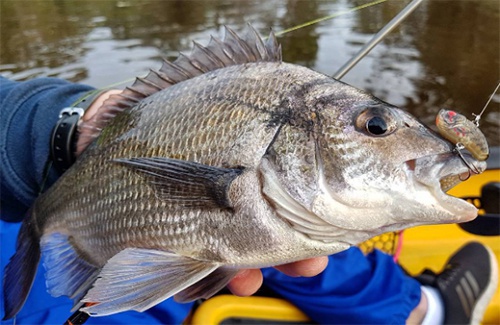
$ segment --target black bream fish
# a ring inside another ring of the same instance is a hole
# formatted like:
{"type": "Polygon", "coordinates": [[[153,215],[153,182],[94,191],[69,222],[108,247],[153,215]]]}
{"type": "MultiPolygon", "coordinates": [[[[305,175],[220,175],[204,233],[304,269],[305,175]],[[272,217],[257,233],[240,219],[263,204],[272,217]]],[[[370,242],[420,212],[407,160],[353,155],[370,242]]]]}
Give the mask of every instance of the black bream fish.
{"type": "MultiPolygon", "coordinates": [[[[227,284],[240,268],[260,268],[338,252],[378,234],[417,225],[468,221],[476,217],[477,209],[465,201],[445,195],[439,181],[456,184],[468,168],[452,150],[454,146],[401,110],[357,89],[307,68],[282,62],[280,48],[272,33],[265,44],[252,28],[242,40],[229,29],[223,42],[213,38],[206,48],[196,44],[194,52],[151,72],[145,79],[139,79],[121,95],[110,99],[94,120],[82,126],[100,134],[73,166],[45,193],[35,201],[30,218],[24,220],[18,239],[17,251],[7,266],[4,287],[6,318],[14,316],[22,306],[29,291],[40,255],[44,258],[48,290],[54,296],[66,295],[75,300],[75,309],[89,302],[82,310],[96,317],[128,310],[143,311],[174,295],[181,302],[213,295],[227,284]]],[[[481,172],[486,164],[470,157],[481,172]]]]}

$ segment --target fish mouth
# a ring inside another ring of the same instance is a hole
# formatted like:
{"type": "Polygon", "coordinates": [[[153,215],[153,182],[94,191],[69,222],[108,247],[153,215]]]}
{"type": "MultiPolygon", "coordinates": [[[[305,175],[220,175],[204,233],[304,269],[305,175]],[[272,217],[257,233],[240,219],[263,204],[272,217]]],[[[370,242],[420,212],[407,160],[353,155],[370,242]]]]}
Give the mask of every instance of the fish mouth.
{"type": "Polygon", "coordinates": [[[430,195],[429,199],[436,208],[444,209],[447,213],[446,220],[439,220],[439,223],[451,223],[464,222],[472,220],[477,216],[477,208],[473,205],[462,199],[447,194],[446,192],[461,182],[466,180],[473,174],[482,173],[486,168],[486,162],[477,160],[467,153],[458,153],[452,151],[434,155],[426,156],[406,161],[406,166],[415,181],[416,187],[423,187],[430,195]]]}

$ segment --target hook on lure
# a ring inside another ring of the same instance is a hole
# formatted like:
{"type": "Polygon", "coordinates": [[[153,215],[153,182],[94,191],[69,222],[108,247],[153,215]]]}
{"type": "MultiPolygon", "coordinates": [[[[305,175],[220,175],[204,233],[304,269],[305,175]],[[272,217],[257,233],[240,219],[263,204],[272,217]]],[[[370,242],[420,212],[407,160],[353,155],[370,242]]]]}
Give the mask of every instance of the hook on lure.
{"type": "Polygon", "coordinates": [[[441,135],[446,139],[455,144],[455,148],[452,151],[457,154],[468,168],[469,172],[465,179],[460,178],[461,181],[465,181],[470,177],[472,173],[476,174],[480,173],[476,166],[469,162],[462,153],[462,149],[466,149],[471,153],[473,157],[480,161],[486,160],[489,154],[489,148],[485,137],[476,125],[475,123],[469,120],[463,115],[450,110],[441,109],[436,118],[436,125],[441,135]]]}
{"type": "Polygon", "coordinates": [[[461,181],[465,181],[469,179],[473,172],[475,174],[479,174],[481,173],[474,164],[469,163],[465,157],[462,154],[461,150],[465,149],[464,145],[461,143],[457,143],[454,149],[453,150],[454,153],[458,154],[458,155],[466,166],[468,167],[468,174],[463,180],[461,176],[459,176],[459,180],[461,181]]]}

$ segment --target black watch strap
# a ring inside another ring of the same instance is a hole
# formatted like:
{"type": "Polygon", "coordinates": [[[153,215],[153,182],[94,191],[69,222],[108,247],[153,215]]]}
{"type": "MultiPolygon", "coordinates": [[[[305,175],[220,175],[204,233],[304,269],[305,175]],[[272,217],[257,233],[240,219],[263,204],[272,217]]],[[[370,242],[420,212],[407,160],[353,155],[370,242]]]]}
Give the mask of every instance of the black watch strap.
{"type": "Polygon", "coordinates": [[[108,90],[100,91],[96,91],[94,90],[86,95],[81,99],[72,107],[64,108],[59,115],[59,119],[52,131],[50,143],[50,153],[53,164],[57,171],[61,173],[65,172],[76,160],[76,144],[78,137],[77,131],[78,123],[83,116],[86,110],[94,101],[99,95],[108,90]]]}
{"type": "Polygon", "coordinates": [[[73,164],[76,159],[75,155],[76,147],[76,135],[78,122],[83,115],[85,109],[78,107],[71,108],[66,108],[62,110],[59,116],[59,119],[52,132],[51,141],[51,157],[55,168],[60,172],[64,172],[73,164]]]}

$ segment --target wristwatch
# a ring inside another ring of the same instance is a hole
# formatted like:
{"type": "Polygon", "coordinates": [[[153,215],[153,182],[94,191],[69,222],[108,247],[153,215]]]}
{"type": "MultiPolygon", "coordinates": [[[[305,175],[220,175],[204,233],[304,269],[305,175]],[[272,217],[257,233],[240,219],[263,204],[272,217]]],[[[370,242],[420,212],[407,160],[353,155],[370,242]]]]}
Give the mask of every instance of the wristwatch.
{"type": "Polygon", "coordinates": [[[78,133],[77,131],[78,123],[82,118],[86,110],[91,106],[95,99],[108,90],[93,90],[85,95],[70,107],[62,109],[59,115],[59,119],[52,131],[50,143],[50,153],[53,166],[61,173],[65,172],[76,160],[76,143],[78,139],[78,133]]]}

